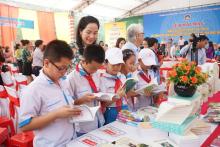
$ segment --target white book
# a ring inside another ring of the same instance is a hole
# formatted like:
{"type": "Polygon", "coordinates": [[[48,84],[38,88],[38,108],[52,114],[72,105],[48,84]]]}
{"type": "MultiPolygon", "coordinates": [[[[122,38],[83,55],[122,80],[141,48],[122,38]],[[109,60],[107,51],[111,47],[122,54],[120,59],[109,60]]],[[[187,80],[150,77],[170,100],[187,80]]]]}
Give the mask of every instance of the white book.
{"type": "Polygon", "coordinates": [[[112,101],[114,96],[114,98],[117,98],[116,94],[112,93],[105,93],[99,92],[101,93],[94,93],[93,92],[94,96],[98,97],[96,99],[100,101],[112,101]]]}
{"type": "Polygon", "coordinates": [[[182,104],[178,103],[170,102],[162,102],[158,110],[158,113],[156,117],[156,121],[164,122],[169,123],[181,125],[186,119],[187,118],[191,115],[193,110],[193,106],[191,105],[182,104]]]}
{"type": "Polygon", "coordinates": [[[96,114],[99,108],[99,106],[93,107],[89,107],[86,105],[82,105],[78,106],[74,106],[72,107],[77,108],[81,110],[81,114],[77,116],[72,117],[70,120],[71,123],[84,122],[94,121],[96,114]]]}
{"type": "Polygon", "coordinates": [[[201,94],[197,93],[196,93],[191,97],[181,97],[177,95],[169,96],[168,97],[168,101],[171,102],[179,103],[183,104],[190,105],[195,103],[200,104],[201,98],[201,94]]]}
{"type": "Polygon", "coordinates": [[[141,95],[145,95],[145,91],[151,91],[151,93],[156,86],[157,88],[157,84],[153,83],[150,83],[144,86],[139,89],[138,89],[135,91],[136,93],[141,95]]]}

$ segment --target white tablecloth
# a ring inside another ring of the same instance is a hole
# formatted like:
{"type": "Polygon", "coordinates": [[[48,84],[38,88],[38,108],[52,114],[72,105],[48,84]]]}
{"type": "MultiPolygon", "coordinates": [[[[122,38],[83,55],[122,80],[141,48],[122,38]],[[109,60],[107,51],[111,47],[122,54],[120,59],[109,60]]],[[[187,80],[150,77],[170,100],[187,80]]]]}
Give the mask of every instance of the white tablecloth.
{"type": "MultiPolygon", "coordinates": [[[[101,128],[88,133],[89,136],[93,136],[98,140],[103,143],[107,142],[111,142],[119,139],[123,137],[128,137],[134,140],[144,143],[152,143],[157,140],[169,139],[168,132],[161,131],[157,129],[151,128],[153,129],[145,129],[132,126],[121,123],[121,122],[116,121],[104,127],[108,127],[108,126],[117,128],[118,129],[122,131],[122,135],[114,137],[111,136],[106,134],[99,130],[101,129],[101,128]]],[[[77,138],[69,143],[68,145],[67,143],[67,147],[89,147],[89,146],[81,142],[81,139],[84,137],[82,136],[78,138],[77,138]]],[[[208,133],[207,135],[205,135],[199,136],[199,143],[202,144],[209,135],[208,133]]],[[[216,128],[216,125],[211,125],[212,131],[216,128]]],[[[193,147],[193,144],[192,145],[193,147]]]]}

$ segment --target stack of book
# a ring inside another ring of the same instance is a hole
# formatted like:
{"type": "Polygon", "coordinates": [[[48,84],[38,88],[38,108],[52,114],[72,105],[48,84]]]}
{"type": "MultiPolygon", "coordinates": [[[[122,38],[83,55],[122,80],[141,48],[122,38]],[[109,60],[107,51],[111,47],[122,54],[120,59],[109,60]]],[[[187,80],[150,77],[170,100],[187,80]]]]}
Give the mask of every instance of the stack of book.
{"type": "Polygon", "coordinates": [[[184,135],[188,133],[192,127],[194,123],[198,120],[197,117],[198,112],[200,107],[200,103],[201,95],[197,93],[193,96],[194,97],[188,98],[177,96],[168,97],[168,101],[162,103],[158,109],[158,113],[156,117],[152,122],[152,126],[159,129],[176,134],[180,135],[184,135]]]}

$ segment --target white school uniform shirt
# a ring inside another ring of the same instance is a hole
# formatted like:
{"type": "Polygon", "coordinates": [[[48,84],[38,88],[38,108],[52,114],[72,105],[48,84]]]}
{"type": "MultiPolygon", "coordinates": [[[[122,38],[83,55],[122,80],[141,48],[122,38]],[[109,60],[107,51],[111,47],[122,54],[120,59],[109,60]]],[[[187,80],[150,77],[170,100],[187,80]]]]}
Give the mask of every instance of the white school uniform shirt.
{"type": "MultiPolygon", "coordinates": [[[[152,102],[151,101],[152,98],[150,97],[148,97],[144,95],[141,95],[137,97],[137,100],[134,105],[134,109],[137,110],[137,109],[151,105],[152,102]]],[[[137,83],[135,87],[135,89],[139,89],[143,87],[148,84],[145,80],[144,81],[140,75],[140,73],[142,73],[146,75],[148,77],[142,70],[139,70],[135,72],[133,76],[137,78],[137,83]]],[[[151,78],[151,80],[155,78],[154,75],[154,74],[149,73],[149,75],[151,78]]]]}
{"type": "MultiPolygon", "coordinates": [[[[80,64],[79,65],[79,72],[75,70],[74,70],[69,74],[67,78],[68,80],[68,85],[70,93],[73,98],[74,99],[78,99],[86,94],[91,93],[93,93],[92,89],[89,84],[89,83],[85,77],[84,76],[88,74],[84,71],[84,70],[80,64]]],[[[101,111],[97,111],[97,114],[94,121],[88,122],[82,122],[78,124],[77,132],[83,133],[87,133],[98,128],[98,123],[101,127],[104,123],[104,117],[101,111]]],[[[100,87],[100,74],[97,72],[91,75],[98,91],[99,93],[100,87]]],[[[96,100],[91,102],[86,103],[87,106],[92,107],[100,105],[100,103],[96,100]]]]}
{"type": "Polygon", "coordinates": [[[138,59],[137,56],[138,58],[139,49],[134,43],[127,41],[129,42],[127,42],[122,46],[122,50],[129,49],[133,51],[135,55],[136,59],[136,63],[138,63],[138,59]]]}
{"type": "MultiPolygon", "coordinates": [[[[108,93],[112,93],[115,94],[115,81],[116,79],[120,79],[121,83],[121,87],[126,80],[126,78],[123,74],[119,73],[115,76],[114,76],[110,74],[108,74],[105,70],[105,72],[100,74],[101,84],[100,88],[100,92],[108,93]]],[[[126,99],[123,96],[122,101],[122,105],[124,105],[122,106],[127,105],[126,99]]],[[[116,102],[112,103],[109,107],[116,107],[116,103],[114,103],[116,102]]]]}
{"type": "MultiPolygon", "coordinates": [[[[22,91],[21,95],[20,104],[21,102],[19,113],[19,127],[27,125],[31,120],[34,117],[42,116],[63,106],[73,102],[72,98],[69,93],[66,87],[66,82],[65,78],[61,78],[59,82],[60,87],[51,80],[41,71],[39,76],[22,91]]],[[[35,137],[33,143],[35,147],[64,147],[67,143],[71,141],[75,135],[74,124],[70,123],[68,118],[63,118],[61,119],[57,119],[42,129],[38,129],[34,130],[35,137]]]]}
{"type": "Polygon", "coordinates": [[[33,61],[32,66],[36,66],[43,67],[43,53],[40,48],[36,48],[33,53],[33,61]]]}

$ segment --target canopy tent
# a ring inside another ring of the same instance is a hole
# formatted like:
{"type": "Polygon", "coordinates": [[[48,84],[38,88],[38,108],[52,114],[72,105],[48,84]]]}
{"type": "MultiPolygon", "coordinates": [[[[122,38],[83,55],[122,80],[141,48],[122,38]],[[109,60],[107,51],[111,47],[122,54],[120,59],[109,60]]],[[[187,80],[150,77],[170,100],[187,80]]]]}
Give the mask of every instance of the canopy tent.
{"type": "Polygon", "coordinates": [[[102,18],[108,20],[112,20],[116,18],[123,18],[131,16],[143,15],[143,14],[161,11],[167,11],[179,9],[184,9],[192,7],[197,7],[211,5],[220,4],[219,0],[178,0],[178,2],[175,0],[119,0],[63,0],[62,1],[58,0],[0,0],[0,3],[4,3],[12,6],[24,8],[29,9],[44,11],[51,11],[55,12],[60,11],[73,11],[74,13],[78,13],[82,15],[91,15],[102,18]]]}

